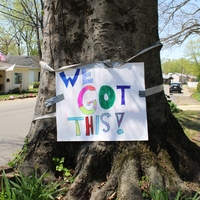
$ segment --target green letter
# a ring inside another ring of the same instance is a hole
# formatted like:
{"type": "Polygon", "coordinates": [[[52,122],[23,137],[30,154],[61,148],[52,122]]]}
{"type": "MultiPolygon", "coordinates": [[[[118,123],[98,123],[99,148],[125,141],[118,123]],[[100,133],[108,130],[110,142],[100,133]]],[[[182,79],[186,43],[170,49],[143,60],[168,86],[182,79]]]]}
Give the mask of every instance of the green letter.
{"type": "Polygon", "coordinates": [[[114,90],[109,86],[105,85],[101,87],[99,93],[99,102],[101,107],[105,109],[108,109],[112,107],[115,101],[115,94],[114,90]],[[107,96],[107,97],[105,96],[106,94],[107,96]]]}

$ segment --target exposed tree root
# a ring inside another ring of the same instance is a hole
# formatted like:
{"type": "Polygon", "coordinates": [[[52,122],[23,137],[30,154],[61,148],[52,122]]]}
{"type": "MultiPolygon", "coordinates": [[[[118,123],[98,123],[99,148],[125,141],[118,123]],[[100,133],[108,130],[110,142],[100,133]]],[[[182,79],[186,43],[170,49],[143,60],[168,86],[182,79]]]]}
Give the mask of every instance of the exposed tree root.
{"type": "Polygon", "coordinates": [[[77,175],[75,181],[72,185],[67,194],[65,200],[87,199],[96,200],[115,199],[116,197],[119,199],[130,199],[130,196],[138,200],[143,198],[142,193],[148,190],[150,185],[154,185],[155,187],[169,191],[170,195],[170,200],[174,198],[178,191],[181,191],[185,194],[190,194],[194,189],[184,182],[174,168],[170,159],[170,157],[166,150],[160,151],[158,155],[156,155],[150,151],[148,145],[144,143],[130,146],[126,148],[123,144],[118,146],[116,150],[121,153],[114,155],[113,159],[108,160],[107,157],[111,158],[112,148],[110,148],[107,152],[105,143],[93,143],[82,149],[77,160],[79,164],[77,166],[75,171],[77,175]],[[143,185],[142,181],[142,177],[145,177],[146,186],[143,185]],[[99,156],[97,155],[102,155],[103,160],[99,156]],[[110,172],[108,169],[111,167],[110,172]]]}

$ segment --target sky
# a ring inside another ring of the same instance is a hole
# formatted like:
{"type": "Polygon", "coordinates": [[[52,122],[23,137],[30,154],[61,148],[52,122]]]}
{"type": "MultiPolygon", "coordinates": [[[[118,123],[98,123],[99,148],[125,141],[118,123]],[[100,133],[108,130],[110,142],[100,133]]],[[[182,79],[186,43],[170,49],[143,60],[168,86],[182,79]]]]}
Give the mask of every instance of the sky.
{"type": "Polygon", "coordinates": [[[163,59],[175,59],[184,58],[185,56],[186,47],[185,46],[192,40],[194,41],[198,39],[200,37],[197,35],[195,36],[191,36],[187,39],[183,43],[181,46],[175,45],[173,47],[169,48],[168,49],[163,46],[163,47],[160,52],[161,61],[163,59]]]}
{"type": "Polygon", "coordinates": [[[166,49],[162,48],[160,52],[161,61],[163,59],[178,59],[184,57],[184,46],[186,45],[182,44],[184,45],[179,46],[166,49]]]}
{"type": "MultiPolygon", "coordinates": [[[[169,0],[159,0],[159,26],[160,38],[164,38],[169,36],[175,34],[181,30],[182,30],[183,24],[189,27],[191,26],[192,28],[191,24],[195,24],[199,20],[200,14],[199,10],[200,6],[200,0],[188,0],[190,1],[176,0],[173,1],[169,0]],[[181,7],[179,6],[182,5],[181,9],[176,10],[177,6],[181,7]],[[172,6],[172,7],[171,11],[169,8],[172,6]],[[174,14],[171,16],[172,12],[174,14]],[[182,2],[186,2],[186,4],[184,3],[182,2]],[[170,21],[167,20],[170,19],[170,21]]],[[[168,59],[176,59],[183,58],[185,55],[186,48],[184,47],[192,40],[197,40],[197,36],[193,35],[188,37],[188,38],[181,46],[175,45],[171,48],[167,49],[165,48],[165,44],[163,43],[164,45],[160,53],[161,57],[161,59],[167,58],[168,59]]],[[[183,35],[187,32],[182,31],[183,35]]]]}

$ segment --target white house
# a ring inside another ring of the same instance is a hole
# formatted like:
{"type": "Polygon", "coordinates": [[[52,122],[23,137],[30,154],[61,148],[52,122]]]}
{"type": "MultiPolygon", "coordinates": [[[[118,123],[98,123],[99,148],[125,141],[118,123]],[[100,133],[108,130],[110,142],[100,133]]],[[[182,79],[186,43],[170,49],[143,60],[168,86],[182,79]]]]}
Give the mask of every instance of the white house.
{"type": "Polygon", "coordinates": [[[4,61],[0,60],[0,91],[6,93],[16,88],[19,88],[21,82],[22,90],[26,90],[32,87],[33,87],[33,82],[36,82],[40,80],[40,68],[39,61],[40,61],[38,56],[5,56],[4,55],[5,59],[4,61]]]}

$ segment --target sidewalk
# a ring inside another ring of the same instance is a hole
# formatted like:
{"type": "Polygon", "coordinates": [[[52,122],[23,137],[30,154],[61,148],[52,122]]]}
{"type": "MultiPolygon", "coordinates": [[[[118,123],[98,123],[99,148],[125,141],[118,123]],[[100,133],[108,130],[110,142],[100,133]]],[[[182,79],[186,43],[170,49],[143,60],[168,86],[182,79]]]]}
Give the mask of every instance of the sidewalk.
{"type": "Polygon", "coordinates": [[[182,110],[200,110],[200,105],[178,105],[177,107],[182,110]]]}

